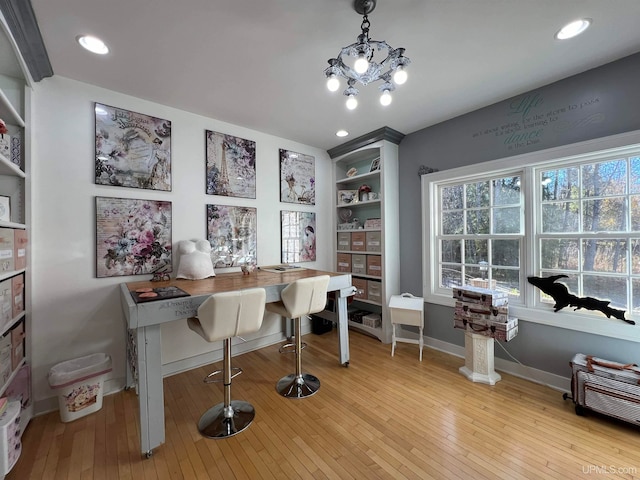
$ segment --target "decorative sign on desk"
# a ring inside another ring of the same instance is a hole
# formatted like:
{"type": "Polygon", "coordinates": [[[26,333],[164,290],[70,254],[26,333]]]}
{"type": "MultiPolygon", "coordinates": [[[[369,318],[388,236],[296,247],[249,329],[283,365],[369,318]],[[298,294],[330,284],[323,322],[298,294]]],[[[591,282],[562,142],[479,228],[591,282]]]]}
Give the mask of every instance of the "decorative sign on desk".
{"type": "Polygon", "coordinates": [[[174,286],[165,286],[167,287],[147,288],[140,288],[130,292],[134,301],[137,303],[141,303],[159,300],[164,300],[190,296],[190,294],[179,288],[174,286]]]}
{"type": "Polygon", "coordinates": [[[284,264],[279,265],[263,266],[257,268],[263,271],[274,273],[282,273],[286,272],[293,271],[305,270],[305,268],[300,266],[284,264]]]}

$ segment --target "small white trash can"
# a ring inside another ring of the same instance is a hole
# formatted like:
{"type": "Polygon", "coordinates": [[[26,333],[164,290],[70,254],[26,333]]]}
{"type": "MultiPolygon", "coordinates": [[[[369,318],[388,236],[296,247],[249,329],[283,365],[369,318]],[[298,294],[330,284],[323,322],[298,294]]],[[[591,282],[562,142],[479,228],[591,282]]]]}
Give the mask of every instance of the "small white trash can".
{"type": "Polygon", "coordinates": [[[102,409],[103,385],[106,374],[112,370],[112,364],[111,357],[104,353],[97,353],[56,364],[51,369],[48,377],[51,388],[58,390],[59,409],[62,422],[69,422],[102,409]]]}

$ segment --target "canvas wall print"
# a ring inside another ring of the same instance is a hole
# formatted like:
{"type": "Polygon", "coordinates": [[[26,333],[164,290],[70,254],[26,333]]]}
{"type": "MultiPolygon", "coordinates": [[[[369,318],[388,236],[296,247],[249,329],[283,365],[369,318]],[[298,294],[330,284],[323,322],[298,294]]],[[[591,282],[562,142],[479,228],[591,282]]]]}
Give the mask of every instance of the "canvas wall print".
{"type": "Polygon", "coordinates": [[[96,253],[98,278],[118,276],[150,274],[157,272],[172,272],[172,202],[102,197],[96,197],[96,253]]]}
{"type": "Polygon", "coordinates": [[[167,191],[171,191],[171,122],[166,120],[118,108],[96,103],[95,108],[95,184],[167,191]]]}
{"type": "Polygon", "coordinates": [[[211,258],[215,268],[231,267],[240,266],[246,263],[257,263],[257,209],[248,207],[217,205],[207,205],[207,238],[212,246],[211,258]]]}
{"type": "Polygon", "coordinates": [[[206,130],[206,194],[215,195],[256,199],[256,146],[255,142],[237,137],[206,130]]]}
{"type": "Polygon", "coordinates": [[[280,163],[280,178],[281,202],[315,205],[315,157],[294,152],[287,150],[279,149],[280,163]]]}
{"type": "Polygon", "coordinates": [[[281,211],[281,262],[286,263],[308,262],[316,260],[316,214],[312,212],[281,211]]]}

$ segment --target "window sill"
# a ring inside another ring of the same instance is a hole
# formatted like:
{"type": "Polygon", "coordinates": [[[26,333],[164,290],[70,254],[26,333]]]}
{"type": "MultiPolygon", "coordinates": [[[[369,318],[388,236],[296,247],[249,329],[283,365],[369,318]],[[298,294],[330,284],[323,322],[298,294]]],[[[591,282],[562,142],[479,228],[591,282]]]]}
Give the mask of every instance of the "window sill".
{"type": "MultiPolygon", "coordinates": [[[[636,321],[636,325],[628,324],[620,320],[606,317],[598,312],[575,314],[572,309],[567,308],[557,312],[553,312],[553,306],[549,305],[538,309],[515,305],[509,305],[509,314],[519,320],[597,335],[609,337],[633,342],[640,343],[640,319],[630,316],[627,311],[626,318],[636,321]]],[[[451,307],[455,307],[455,299],[446,295],[424,295],[425,302],[451,307]]]]}

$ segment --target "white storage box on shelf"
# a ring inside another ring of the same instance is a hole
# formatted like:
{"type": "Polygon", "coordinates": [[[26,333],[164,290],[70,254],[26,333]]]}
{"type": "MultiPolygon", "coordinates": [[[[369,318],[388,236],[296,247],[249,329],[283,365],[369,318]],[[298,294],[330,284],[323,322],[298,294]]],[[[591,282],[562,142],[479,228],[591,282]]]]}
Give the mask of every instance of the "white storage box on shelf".
{"type": "Polygon", "coordinates": [[[19,401],[12,401],[7,404],[6,409],[0,417],[0,478],[4,478],[4,475],[8,474],[19,458],[22,448],[21,443],[20,420],[21,406],[19,401]]]}
{"type": "Polygon", "coordinates": [[[424,322],[423,318],[424,308],[424,299],[421,297],[416,297],[409,293],[404,293],[400,295],[392,295],[389,302],[390,319],[392,326],[392,348],[391,357],[395,353],[396,342],[403,342],[417,344],[419,345],[420,361],[422,361],[423,339],[423,328],[424,322]],[[419,328],[419,339],[414,339],[397,337],[396,332],[397,325],[401,325],[414,326],[419,328]]]}
{"type": "Polygon", "coordinates": [[[109,355],[102,353],[97,353],[56,364],[50,369],[49,376],[49,383],[51,388],[59,390],[58,395],[60,415],[63,422],[68,422],[100,410],[102,406],[104,381],[106,374],[112,370],[112,361],[109,355]]]}

